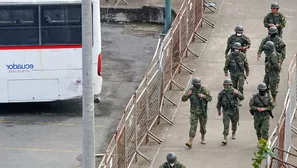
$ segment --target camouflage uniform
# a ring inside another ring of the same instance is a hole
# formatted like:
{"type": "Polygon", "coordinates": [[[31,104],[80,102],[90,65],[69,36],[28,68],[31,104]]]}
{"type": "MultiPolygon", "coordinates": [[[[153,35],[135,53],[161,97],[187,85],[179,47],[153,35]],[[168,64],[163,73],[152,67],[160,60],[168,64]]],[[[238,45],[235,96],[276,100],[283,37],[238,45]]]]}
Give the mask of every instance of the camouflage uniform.
{"type": "Polygon", "coordinates": [[[235,89],[239,89],[239,90],[243,95],[244,87],[243,88],[245,79],[244,74],[244,72],[245,70],[248,77],[249,73],[249,65],[246,57],[244,53],[241,52],[237,55],[233,54],[235,53],[230,53],[225,61],[224,72],[226,74],[228,74],[228,70],[230,71],[231,81],[232,79],[233,86],[235,89]]]}
{"type": "MultiPolygon", "coordinates": [[[[280,68],[281,70],[280,64],[278,60],[278,57],[275,51],[275,47],[274,49],[271,48],[271,51],[270,49],[266,51],[265,52],[266,56],[265,63],[265,71],[264,82],[267,86],[268,88],[268,92],[270,90],[274,100],[275,101],[278,91],[278,87],[280,80],[280,68]]],[[[269,41],[264,45],[269,48],[269,44],[272,48],[273,46],[273,42],[269,41]]]]}
{"type": "Polygon", "coordinates": [[[207,103],[211,101],[212,100],[212,96],[211,96],[209,91],[204,87],[200,85],[200,88],[192,87],[188,89],[182,97],[182,101],[185,102],[190,98],[191,107],[190,110],[190,127],[189,136],[190,138],[189,143],[186,143],[186,146],[190,147],[191,149],[192,145],[192,141],[193,139],[196,135],[196,131],[198,123],[198,119],[200,123],[200,132],[202,136],[201,137],[202,144],[204,144],[204,137],[206,133],[206,126],[208,117],[207,116],[207,103]],[[201,98],[197,95],[201,94],[200,93],[206,96],[202,98],[201,98]],[[192,93],[190,96],[188,93],[191,89],[192,93]]]}
{"type": "MultiPolygon", "coordinates": [[[[265,16],[263,21],[264,27],[268,28],[268,29],[270,28],[269,24],[273,24],[274,25],[278,24],[280,26],[276,27],[278,28],[279,35],[282,39],[283,29],[286,25],[286,21],[285,17],[282,13],[278,12],[275,14],[274,14],[271,12],[269,13],[265,16]]],[[[279,9],[279,4],[277,3],[272,3],[271,5],[271,9],[275,8],[278,9],[279,9]]]]}
{"type": "Polygon", "coordinates": [[[167,156],[166,158],[167,160],[168,161],[159,166],[159,168],[185,168],[187,167],[183,165],[177,161],[177,159],[176,155],[172,152],[170,152],[167,156]],[[171,166],[172,165],[174,166],[171,166]]]}
{"type": "Polygon", "coordinates": [[[224,128],[223,132],[225,143],[226,145],[227,141],[227,137],[229,134],[229,127],[230,121],[231,119],[232,127],[232,138],[235,139],[235,133],[237,129],[237,124],[239,120],[239,110],[237,100],[244,100],[244,95],[239,92],[236,94],[233,92],[237,89],[234,89],[231,85],[232,84],[230,79],[228,79],[224,81],[224,85],[227,85],[229,81],[230,82],[230,87],[229,88],[227,87],[218,94],[218,101],[216,107],[219,113],[220,112],[222,107],[223,116],[223,120],[224,128]]]}
{"type": "Polygon", "coordinates": [[[158,167],[161,168],[185,168],[187,167],[178,162],[175,162],[174,166],[173,167],[167,162],[164,163],[158,167]]]}
{"type": "MultiPolygon", "coordinates": [[[[249,37],[243,34],[240,36],[236,36],[238,35],[234,34],[230,36],[227,41],[227,46],[225,52],[225,54],[226,58],[230,50],[232,51],[232,47],[235,42],[238,42],[242,45],[240,46],[247,48],[245,49],[249,49],[251,45],[251,41],[249,37]]],[[[238,32],[242,33],[243,31],[243,30],[242,26],[238,26],[236,27],[235,27],[234,31],[237,33],[238,32]]],[[[246,53],[246,50],[242,50],[242,52],[246,53]]]]}
{"type": "MultiPolygon", "coordinates": [[[[272,36],[274,35],[272,34],[273,35],[269,35],[262,40],[260,45],[258,49],[258,55],[261,55],[264,49],[263,48],[263,47],[266,43],[268,41],[272,41],[274,43],[276,51],[278,55],[278,59],[281,64],[282,64],[282,63],[286,57],[286,45],[282,39],[277,35],[272,36]]],[[[273,31],[273,28],[277,29],[275,28],[277,27],[272,27],[268,30],[271,31],[273,31]]]]}
{"type": "Polygon", "coordinates": [[[262,85],[267,88],[265,84],[259,84],[258,89],[259,89],[259,93],[258,93],[251,98],[249,104],[250,107],[253,112],[254,118],[254,128],[255,128],[258,140],[259,140],[262,138],[268,140],[269,133],[268,133],[270,125],[270,119],[269,112],[267,111],[271,111],[273,110],[275,106],[275,103],[272,98],[264,89],[262,94],[261,91],[259,88],[262,85]],[[258,108],[264,108],[264,111],[259,111],[258,108]]]}

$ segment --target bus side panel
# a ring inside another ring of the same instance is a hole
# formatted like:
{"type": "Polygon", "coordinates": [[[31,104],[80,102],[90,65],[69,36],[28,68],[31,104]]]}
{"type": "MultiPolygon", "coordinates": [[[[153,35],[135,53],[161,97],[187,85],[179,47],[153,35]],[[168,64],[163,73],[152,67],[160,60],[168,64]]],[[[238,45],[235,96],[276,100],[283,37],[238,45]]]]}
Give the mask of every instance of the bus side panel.
{"type": "Polygon", "coordinates": [[[8,87],[7,80],[5,79],[0,79],[0,102],[7,102],[8,98],[8,93],[7,89],[8,91],[8,87]]]}

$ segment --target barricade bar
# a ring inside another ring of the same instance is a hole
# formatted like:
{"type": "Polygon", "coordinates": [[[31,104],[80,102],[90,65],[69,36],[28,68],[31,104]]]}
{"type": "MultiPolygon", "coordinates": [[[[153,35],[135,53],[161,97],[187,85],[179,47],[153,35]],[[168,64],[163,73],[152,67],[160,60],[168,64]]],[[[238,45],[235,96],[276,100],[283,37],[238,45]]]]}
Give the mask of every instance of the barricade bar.
{"type": "MultiPolygon", "coordinates": [[[[203,0],[183,0],[183,3],[178,13],[166,35],[159,38],[157,46],[152,59],[146,72],[139,86],[129,101],[124,111],[124,113],[116,130],[106,150],[105,154],[99,154],[103,158],[99,167],[110,168],[128,168],[133,166],[133,162],[138,160],[139,156],[151,164],[152,160],[151,157],[146,155],[140,151],[140,147],[151,139],[159,144],[163,143],[163,139],[155,135],[155,130],[161,119],[172,126],[175,123],[165,115],[162,111],[167,106],[164,106],[165,99],[175,107],[179,106],[168,96],[168,92],[175,92],[175,90],[171,90],[174,84],[179,90],[184,91],[186,88],[178,82],[176,77],[180,74],[182,68],[191,74],[193,74],[195,69],[193,69],[183,63],[188,56],[188,52],[192,54],[195,57],[199,57],[198,53],[190,48],[190,44],[194,41],[196,37],[205,43],[207,39],[198,33],[200,24],[201,26],[203,21],[212,27],[214,27],[213,23],[203,17],[203,7],[205,4],[203,0]]],[[[121,0],[126,4],[128,4],[126,0],[121,0]]],[[[118,0],[116,5],[120,2],[118,0]]]]}

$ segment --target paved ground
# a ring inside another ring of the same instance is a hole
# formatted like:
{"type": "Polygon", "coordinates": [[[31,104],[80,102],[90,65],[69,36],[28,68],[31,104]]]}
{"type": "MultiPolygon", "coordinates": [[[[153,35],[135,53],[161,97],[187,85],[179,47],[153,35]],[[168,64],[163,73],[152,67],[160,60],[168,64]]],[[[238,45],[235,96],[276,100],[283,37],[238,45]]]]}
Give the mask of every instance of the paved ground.
{"type": "MultiPolygon", "coordinates": [[[[254,0],[247,1],[227,0],[214,0],[218,6],[217,14],[206,14],[206,18],[215,22],[216,28],[211,30],[207,25],[201,30],[201,34],[208,37],[209,42],[205,45],[198,41],[192,44],[191,48],[202,55],[199,60],[191,58],[184,63],[196,69],[194,75],[202,78],[203,85],[210,89],[213,100],[209,105],[209,118],[207,126],[207,144],[201,146],[199,132],[197,132],[197,136],[194,141],[193,148],[189,150],[184,145],[188,139],[189,121],[189,102],[185,103],[179,103],[178,109],[171,108],[168,113],[169,116],[175,115],[174,120],[174,126],[169,127],[166,123],[160,125],[156,134],[165,141],[160,145],[158,145],[153,140],[140,150],[147,156],[153,159],[153,163],[149,164],[139,156],[137,167],[145,168],[148,167],[157,167],[165,161],[167,153],[172,151],[176,153],[179,161],[183,162],[188,168],[195,168],[199,167],[208,168],[218,167],[223,168],[251,168],[253,153],[257,150],[256,145],[257,141],[253,124],[253,119],[248,110],[248,102],[252,95],[257,92],[257,85],[263,80],[264,74],[264,58],[260,61],[256,61],[256,52],[261,41],[267,34],[267,30],[262,25],[263,18],[270,10],[270,5],[271,1],[265,0],[260,1],[254,0]],[[222,133],[223,129],[222,117],[217,116],[216,106],[218,93],[222,88],[222,83],[225,78],[223,73],[224,59],[224,52],[226,45],[227,37],[234,32],[234,27],[238,24],[243,24],[246,34],[252,39],[252,45],[248,52],[248,57],[251,70],[249,80],[249,84],[245,84],[245,99],[241,108],[240,125],[238,129],[236,140],[228,139],[228,145],[224,147],[220,146],[223,137],[222,133]]],[[[280,11],[286,15],[287,19],[287,26],[284,31],[284,39],[287,45],[287,58],[284,63],[277,99],[277,105],[274,111],[275,118],[271,120],[271,127],[270,132],[274,129],[280,116],[282,109],[287,87],[287,69],[292,56],[296,51],[297,40],[296,35],[297,30],[295,20],[297,13],[292,7],[297,5],[297,1],[292,0],[280,1],[280,11]]],[[[191,76],[184,72],[180,78],[180,83],[186,86],[191,76]]],[[[172,94],[172,99],[178,103],[183,92],[175,90],[172,94]]],[[[296,141],[296,138],[292,140],[296,141]]]]}
{"type": "MultiPolygon", "coordinates": [[[[82,129],[81,125],[82,123],[82,104],[80,100],[72,100],[53,103],[49,103],[9,104],[0,104],[0,168],[74,168],[81,167],[82,157],[81,159],[82,129]]],[[[103,79],[104,77],[103,90],[101,97],[101,103],[95,105],[96,123],[96,151],[99,153],[105,150],[107,144],[116,127],[126,105],[131,96],[141,80],[154,53],[155,48],[157,44],[159,34],[162,30],[162,26],[144,25],[102,25],[103,79]]]]}

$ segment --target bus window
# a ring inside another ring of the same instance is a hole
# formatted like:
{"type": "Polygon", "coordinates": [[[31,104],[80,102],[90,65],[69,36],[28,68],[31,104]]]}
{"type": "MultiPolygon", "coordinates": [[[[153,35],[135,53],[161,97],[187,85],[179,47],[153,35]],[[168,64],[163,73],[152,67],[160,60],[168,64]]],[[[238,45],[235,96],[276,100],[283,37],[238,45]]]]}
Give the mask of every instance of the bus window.
{"type": "Polygon", "coordinates": [[[82,28],[80,19],[81,15],[81,5],[79,4],[77,5],[41,5],[41,40],[42,45],[69,45],[73,44],[77,45],[82,43],[82,38],[81,34],[82,32],[82,28]]]}
{"type": "Polygon", "coordinates": [[[38,17],[38,7],[36,6],[0,6],[0,45],[4,46],[17,45],[37,45],[39,44],[39,40],[38,17]]]}

